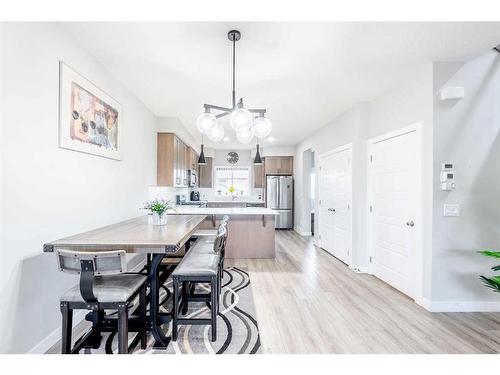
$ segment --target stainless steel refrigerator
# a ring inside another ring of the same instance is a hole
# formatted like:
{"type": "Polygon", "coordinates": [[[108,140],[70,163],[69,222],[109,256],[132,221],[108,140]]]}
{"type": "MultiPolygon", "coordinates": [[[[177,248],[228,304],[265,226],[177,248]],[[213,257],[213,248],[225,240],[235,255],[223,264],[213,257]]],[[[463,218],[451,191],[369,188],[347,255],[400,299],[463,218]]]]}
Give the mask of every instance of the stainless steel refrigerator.
{"type": "Polygon", "coordinates": [[[293,180],[292,176],[267,176],[266,187],[266,199],[267,207],[274,210],[277,210],[279,214],[275,218],[275,227],[278,229],[293,229],[293,180]]]}

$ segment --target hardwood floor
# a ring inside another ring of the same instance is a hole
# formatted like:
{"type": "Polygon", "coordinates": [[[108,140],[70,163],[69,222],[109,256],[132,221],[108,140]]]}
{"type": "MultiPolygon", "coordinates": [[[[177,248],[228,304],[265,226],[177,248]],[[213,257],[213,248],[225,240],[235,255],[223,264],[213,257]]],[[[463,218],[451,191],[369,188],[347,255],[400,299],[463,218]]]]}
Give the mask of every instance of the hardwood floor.
{"type": "Polygon", "coordinates": [[[302,237],[292,231],[278,231],[276,235],[276,259],[250,260],[226,260],[227,264],[246,268],[250,274],[261,338],[264,353],[496,353],[500,351],[500,313],[430,313],[396,290],[373,276],[355,273],[328,253],[314,246],[310,237],[302,237]]]}

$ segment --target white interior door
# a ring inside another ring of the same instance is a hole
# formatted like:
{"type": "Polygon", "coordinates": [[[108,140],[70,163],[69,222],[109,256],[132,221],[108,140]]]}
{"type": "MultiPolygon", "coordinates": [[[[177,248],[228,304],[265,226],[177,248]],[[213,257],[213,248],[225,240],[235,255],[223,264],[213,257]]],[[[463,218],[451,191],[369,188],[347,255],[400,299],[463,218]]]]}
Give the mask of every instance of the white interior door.
{"type": "Polygon", "coordinates": [[[341,149],[324,155],[320,159],[320,226],[321,244],[323,248],[342,261],[346,263],[350,263],[350,254],[352,241],[351,228],[351,216],[352,196],[351,192],[352,188],[351,179],[352,174],[351,169],[352,149],[348,146],[341,149]]]}
{"type": "Polygon", "coordinates": [[[417,205],[417,162],[418,158],[417,137],[416,131],[412,131],[372,143],[369,150],[371,157],[369,169],[370,174],[371,234],[371,269],[373,274],[409,296],[414,298],[415,284],[416,236],[415,232],[417,205]]]}

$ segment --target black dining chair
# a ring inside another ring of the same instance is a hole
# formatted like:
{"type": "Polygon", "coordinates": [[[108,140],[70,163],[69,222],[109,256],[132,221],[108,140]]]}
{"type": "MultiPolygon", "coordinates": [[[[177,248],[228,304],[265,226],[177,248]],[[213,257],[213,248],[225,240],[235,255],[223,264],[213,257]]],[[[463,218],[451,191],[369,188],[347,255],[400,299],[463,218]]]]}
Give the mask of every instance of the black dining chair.
{"type": "MultiPolygon", "coordinates": [[[[59,269],[64,272],[80,275],[79,285],[70,289],[60,297],[60,307],[62,315],[62,354],[73,353],[71,341],[73,310],[78,309],[92,310],[93,320],[92,334],[100,341],[101,325],[105,310],[117,310],[118,350],[119,354],[129,353],[128,339],[129,327],[129,310],[134,299],[139,295],[139,325],[136,338],[140,337],[142,350],[146,348],[147,338],[146,305],[146,287],[147,277],[141,274],[133,273],[126,273],[127,268],[125,251],[121,250],[113,251],[90,252],[63,250],[56,250],[59,269]]],[[[77,352],[80,348],[74,348],[77,352]]]]}

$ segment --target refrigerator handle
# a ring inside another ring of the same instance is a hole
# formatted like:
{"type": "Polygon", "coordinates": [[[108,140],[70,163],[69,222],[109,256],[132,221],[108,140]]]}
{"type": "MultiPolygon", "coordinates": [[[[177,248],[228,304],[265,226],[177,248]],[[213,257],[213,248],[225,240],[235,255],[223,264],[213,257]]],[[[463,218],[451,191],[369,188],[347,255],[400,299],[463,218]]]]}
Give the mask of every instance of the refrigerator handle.
{"type": "Polygon", "coordinates": [[[276,178],[276,203],[278,211],[280,208],[280,203],[279,199],[280,197],[280,193],[279,191],[280,187],[279,178],[276,178]]]}

